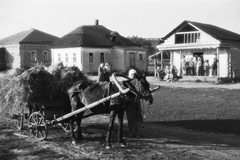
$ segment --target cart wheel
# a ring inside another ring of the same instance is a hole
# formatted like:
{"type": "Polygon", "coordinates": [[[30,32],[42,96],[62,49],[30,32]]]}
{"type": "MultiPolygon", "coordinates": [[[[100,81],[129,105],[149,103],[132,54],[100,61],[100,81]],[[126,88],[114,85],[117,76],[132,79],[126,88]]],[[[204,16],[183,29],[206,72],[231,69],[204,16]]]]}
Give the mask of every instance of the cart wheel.
{"type": "MultiPolygon", "coordinates": [[[[64,122],[63,123],[62,121],[61,126],[66,133],[69,133],[70,131],[70,123],[64,122]]],[[[73,125],[74,129],[74,132],[77,132],[78,129],[77,124],[75,124],[73,125]]]]}
{"type": "Polygon", "coordinates": [[[42,140],[46,139],[48,132],[48,128],[46,123],[45,122],[43,115],[38,112],[33,112],[30,116],[28,120],[28,124],[30,131],[37,139],[42,140]]]}

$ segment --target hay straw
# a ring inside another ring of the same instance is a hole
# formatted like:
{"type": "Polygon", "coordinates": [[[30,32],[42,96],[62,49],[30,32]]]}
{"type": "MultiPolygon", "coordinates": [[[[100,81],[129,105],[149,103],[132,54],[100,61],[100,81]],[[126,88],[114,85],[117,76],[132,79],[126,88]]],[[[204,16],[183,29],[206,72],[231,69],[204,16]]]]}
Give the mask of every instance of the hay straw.
{"type": "Polygon", "coordinates": [[[23,71],[24,70],[19,70],[15,74],[6,76],[0,79],[0,112],[3,111],[8,114],[11,114],[20,108],[26,106],[30,102],[52,102],[62,100],[62,96],[73,83],[79,80],[90,80],[76,67],[56,67],[49,72],[48,68],[38,63],[37,65],[27,70],[23,71]]]}

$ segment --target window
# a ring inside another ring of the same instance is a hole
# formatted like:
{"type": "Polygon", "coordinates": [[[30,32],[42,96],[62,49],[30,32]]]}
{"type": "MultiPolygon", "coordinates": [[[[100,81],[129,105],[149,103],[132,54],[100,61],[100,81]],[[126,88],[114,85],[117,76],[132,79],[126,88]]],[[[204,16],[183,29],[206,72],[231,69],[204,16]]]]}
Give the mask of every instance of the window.
{"type": "Polygon", "coordinates": [[[143,60],[143,55],[141,54],[139,54],[139,60],[143,60]]]}
{"type": "Polygon", "coordinates": [[[175,38],[175,44],[188,43],[197,43],[200,38],[200,33],[198,32],[191,32],[187,33],[189,32],[186,32],[182,33],[176,33],[175,38]]]}
{"type": "Polygon", "coordinates": [[[61,61],[61,55],[62,54],[58,53],[58,63],[62,62],[61,61]]]}
{"type": "Polygon", "coordinates": [[[31,54],[31,61],[36,61],[36,51],[32,51],[31,54]]]}
{"type": "Polygon", "coordinates": [[[65,57],[65,63],[69,63],[68,54],[66,52],[65,57]]]}
{"type": "Polygon", "coordinates": [[[73,53],[73,63],[76,63],[77,59],[76,57],[76,53],[73,53]]]}
{"type": "Polygon", "coordinates": [[[89,63],[93,63],[93,53],[89,53],[89,63]]]}
{"type": "Polygon", "coordinates": [[[100,53],[100,63],[104,63],[104,53],[100,53]]]}
{"type": "Polygon", "coordinates": [[[43,51],[43,61],[48,61],[49,60],[48,57],[48,51],[43,51]]]}

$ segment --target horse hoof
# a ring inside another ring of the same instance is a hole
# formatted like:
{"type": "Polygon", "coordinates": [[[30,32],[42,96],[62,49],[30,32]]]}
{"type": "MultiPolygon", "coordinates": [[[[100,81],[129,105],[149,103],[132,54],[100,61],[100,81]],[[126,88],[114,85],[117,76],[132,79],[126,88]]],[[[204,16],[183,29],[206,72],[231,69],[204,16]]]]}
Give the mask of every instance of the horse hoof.
{"type": "Polygon", "coordinates": [[[120,147],[125,148],[126,146],[126,144],[120,144],[120,147]]]}
{"type": "Polygon", "coordinates": [[[76,141],[72,141],[72,144],[75,145],[76,145],[76,141]]]}
{"type": "Polygon", "coordinates": [[[106,149],[111,149],[111,147],[110,146],[106,146],[106,149]]]}

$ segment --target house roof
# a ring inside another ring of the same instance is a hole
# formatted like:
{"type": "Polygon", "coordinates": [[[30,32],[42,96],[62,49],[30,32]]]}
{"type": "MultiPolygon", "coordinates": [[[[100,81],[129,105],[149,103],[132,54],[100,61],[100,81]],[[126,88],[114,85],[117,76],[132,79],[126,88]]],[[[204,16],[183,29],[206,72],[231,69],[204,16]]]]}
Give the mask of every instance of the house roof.
{"type": "Polygon", "coordinates": [[[76,47],[103,47],[111,47],[116,45],[127,46],[137,46],[135,43],[128,39],[122,36],[116,32],[114,32],[101,25],[85,25],[77,28],[56,41],[52,44],[52,48],[57,48],[76,47]],[[114,36],[115,36],[115,38],[114,42],[110,39],[114,36]]]}
{"type": "Polygon", "coordinates": [[[17,43],[24,44],[49,44],[58,39],[60,39],[57,37],[44,32],[40,31],[36,29],[31,29],[29,30],[23,31],[13,35],[0,40],[0,44],[13,44],[17,43]]]}
{"type": "Polygon", "coordinates": [[[205,32],[214,38],[220,40],[222,42],[240,42],[240,35],[231,31],[221,28],[220,27],[209,24],[202,23],[190,21],[185,20],[164,37],[163,38],[163,39],[167,39],[168,38],[173,34],[175,33],[180,29],[187,24],[190,24],[196,27],[205,32]]]}

